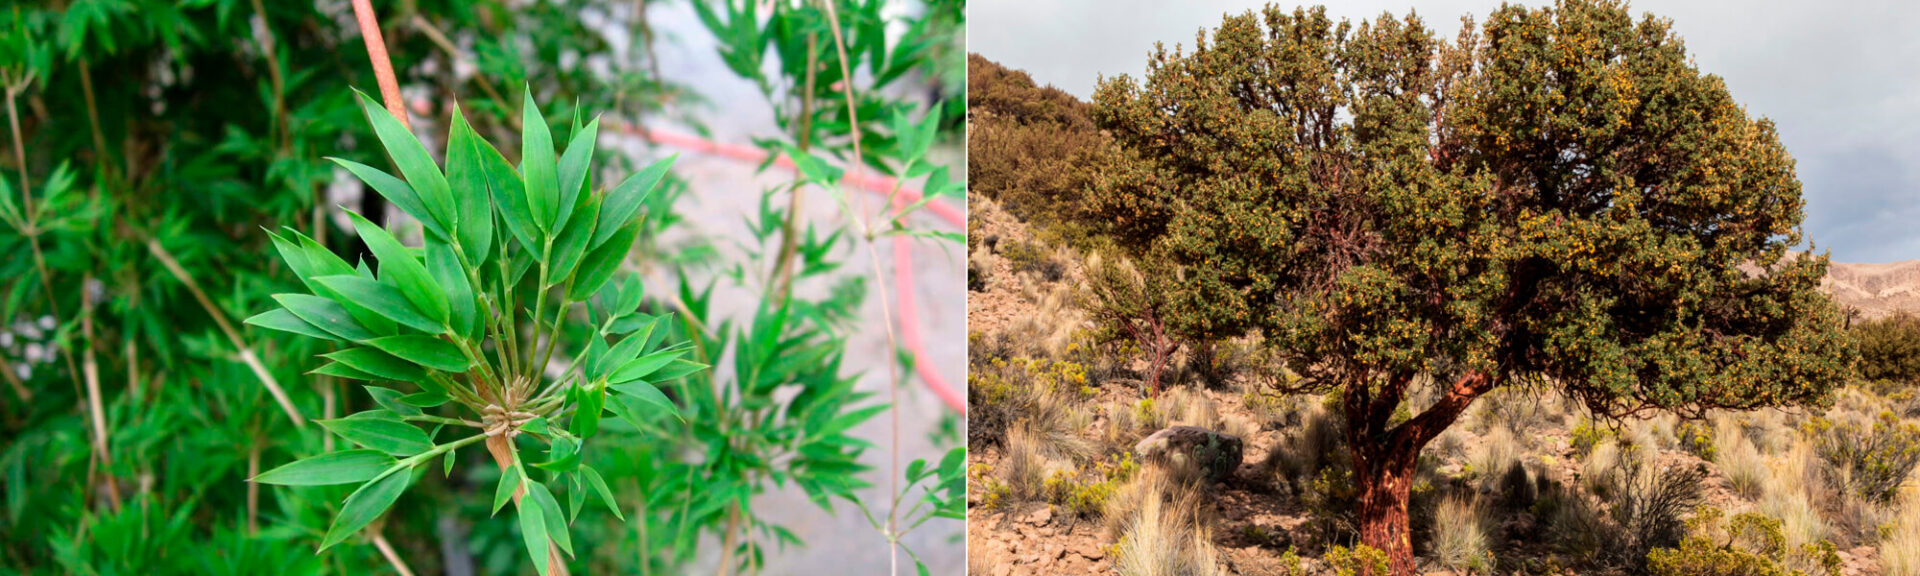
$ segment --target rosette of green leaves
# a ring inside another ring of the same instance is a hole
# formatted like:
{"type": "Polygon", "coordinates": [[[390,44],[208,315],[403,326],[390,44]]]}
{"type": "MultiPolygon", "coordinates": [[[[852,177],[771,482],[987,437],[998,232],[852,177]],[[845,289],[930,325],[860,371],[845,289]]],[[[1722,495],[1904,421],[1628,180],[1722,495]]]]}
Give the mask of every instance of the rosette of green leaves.
{"type": "Polygon", "coordinates": [[[547,122],[529,94],[524,98],[521,160],[517,168],[472,129],[457,109],[452,117],[444,172],[413,133],[363,93],[358,100],[400,176],[355,161],[333,159],[420,223],[424,245],[408,247],[383,227],[349,211],[348,215],[377,264],[350,263],[294,229],[271,235],[280,255],[309,292],[274,295],[281,307],[249,318],[246,323],[329,341],[339,346],[314,373],[361,381],[380,408],[320,423],[359,448],[316,455],[261,474],[253,481],[281,485],[358,484],[320,544],[322,551],[350,537],[389,508],[433,458],[442,458],[449,474],[457,449],[501,435],[512,458],[495,460],[505,468],[493,506],[495,513],[519,492],[518,523],[540,574],[549,572],[549,543],[571,556],[573,548],[568,527],[591,491],[618,517],[621,511],[600,473],[582,463],[581,450],[608,411],[634,421],[663,412],[679,417],[679,407],[655,386],[703,369],[703,365],[684,359],[688,342],[669,342],[666,317],[640,313],[643,291],[636,276],[613,281],[641,228],[640,207],[671,165],[673,158],[654,163],[607,191],[592,188],[590,167],[599,123],[574,121],[569,142],[558,152],[547,122]],[[585,307],[591,336],[571,360],[554,361],[561,330],[576,305],[585,307]],[[511,439],[545,444],[546,459],[529,465],[511,439]],[[442,441],[439,432],[447,426],[472,428],[475,434],[442,441]],[[570,498],[565,507],[554,497],[558,487],[570,498]]]}

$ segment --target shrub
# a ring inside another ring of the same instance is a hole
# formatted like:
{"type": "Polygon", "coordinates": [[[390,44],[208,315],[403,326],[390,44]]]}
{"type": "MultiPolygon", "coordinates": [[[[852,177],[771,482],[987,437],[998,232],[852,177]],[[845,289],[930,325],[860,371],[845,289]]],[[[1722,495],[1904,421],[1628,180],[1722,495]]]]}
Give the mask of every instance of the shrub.
{"type": "Polygon", "coordinates": [[[1491,521],[1484,506],[1472,498],[1456,496],[1442,500],[1436,511],[1433,536],[1429,544],[1431,554],[1435,562],[1457,573],[1474,574],[1491,574],[1495,566],[1495,559],[1490,547],[1489,529],[1491,521]]]}
{"type": "Polygon", "coordinates": [[[1604,546],[1613,539],[1612,533],[1618,529],[1606,521],[1601,512],[1586,495],[1573,488],[1549,481],[1546,489],[1540,490],[1541,495],[1532,508],[1532,513],[1546,524],[1546,532],[1555,549],[1581,562],[1590,562],[1598,559],[1604,546]]]}
{"type": "Polygon", "coordinates": [[[1329,549],[1325,558],[1337,576],[1386,576],[1390,573],[1388,569],[1389,564],[1386,553],[1364,544],[1358,544],[1352,549],[1336,545],[1329,549]]]}
{"type": "Polygon", "coordinates": [[[1570,432],[1570,444],[1576,453],[1583,456],[1589,454],[1593,449],[1604,441],[1613,438],[1614,434],[1610,429],[1598,426],[1593,421],[1583,418],[1570,432]]]}
{"type": "Polygon", "coordinates": [[[1002,256],[1008,259],[1015,272],[1029,272],[1034,273],[1046,282],[1058,282],[1064,277],[1066,269],[1065,264],[1048,251],[1043,245],[1032,241],[1018,241],[1005,244],[1002,256]]]}
{"type": "Polygon", "coordinates": [[[1612,477],[1615,494],[1612,499],[1611,517],[1620,529],[1611,533],[1617,538],[1609,549],[1630,566],[1641,564],[1652,548],[1676,546],[1685,535],[1685,525],[1681,518],[1702,500],[1702,481],[1706,475],[1704,468],[1697,466],[1658,466],[1654,459],[1656,455],[1646,453],[1646,449],[1635,447],[1624,450],[1612,477]]]}
{"type": "MultiPolygon", "coordinates": [[[[1647,571],[1654,576],[1805,576],[1805,572],[1790,569],[1784,565],[1788,551],[1779,520],[1753,513],[1738,514],[1721,527],[1722,512],[1716,508],[1702,506],[1688,523],[1690,532],[1677,548],[1660,548],[1650,551],[1647,558],[1647,571]]],[[[1813,558],[1826,576],[1839,576],[1841,567],[1837,553],[1829,542],[1803,549],[1802,554],[1813,558]]]]}
{"type": "Polygon", "coordinates": [[[1804,432],[1814,440],[1816,452],[1829,468],[1831,478],[1836,478],[1856,495],[1875,503],[1884,504],[1892,502],[1902,485],[1920,463],[1920,425],[1903,422],[1890,411],[1882,411],[1870,426],[1852,422],[1835,422],[1822,418],[1814,418],[1804,425],[1804,432]]]}
{"type": "Polygon", "coordinates": [[[1849,332],[1860,354],[1857,366],[1861,376],[1871,381],[1892,381],[1906,383],[1920,382],[1920,318],[1905,312],[1891,316],[1855,325],[1849,332]]]}
{"type": "Polygon", "coordinates": [[[1704,423],[1693,420],[1680,421],[1675,430],[1680,447],[1684,450],[1708,461],[1715,461],[1716,452],[1715,438],[1712,427],[1704,423]]]}

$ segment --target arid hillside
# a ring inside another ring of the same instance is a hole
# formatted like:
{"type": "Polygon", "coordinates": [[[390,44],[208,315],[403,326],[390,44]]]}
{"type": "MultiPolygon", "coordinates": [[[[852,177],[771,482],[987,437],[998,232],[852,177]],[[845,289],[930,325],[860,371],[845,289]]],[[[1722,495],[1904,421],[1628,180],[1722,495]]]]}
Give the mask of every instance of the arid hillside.
{"type": "Polygon", "coordinates": [[[1901,312],[1920,313],[1920,260],[1907,260],[1898,262],[1869,264],[1835,262],[1830,265],[1828,276],[1821,285],[1842,305],[1858,309],[1862,319],[1875,319],[1901,312]]]}

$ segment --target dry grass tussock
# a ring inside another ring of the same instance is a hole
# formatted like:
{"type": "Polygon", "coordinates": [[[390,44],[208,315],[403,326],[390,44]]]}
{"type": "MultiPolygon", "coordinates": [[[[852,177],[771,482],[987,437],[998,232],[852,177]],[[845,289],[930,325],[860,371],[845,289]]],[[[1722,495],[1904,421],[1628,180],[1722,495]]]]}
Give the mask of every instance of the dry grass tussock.
{"type": "Polygon", "coordinates": [[[1223,574],[1219,562],[1219,552],[1211,542],[1210,521],[1204,517],[1206,508],[1199,487],[1178,480],[1153,468],[1143,471],[1122,488],[1120,496],[1113,499],[1106,515],[1110,526],[1118,530],[1114,567],[1122,576],[1211,576],[1223,574]]]}

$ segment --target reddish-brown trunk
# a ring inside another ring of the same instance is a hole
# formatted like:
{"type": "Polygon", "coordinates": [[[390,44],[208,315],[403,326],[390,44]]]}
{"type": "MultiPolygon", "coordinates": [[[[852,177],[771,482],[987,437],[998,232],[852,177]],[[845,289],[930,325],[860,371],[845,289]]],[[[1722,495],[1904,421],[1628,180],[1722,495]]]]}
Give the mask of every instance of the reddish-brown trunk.
{"type": "Polygon", "coordinates": [[[1418,449],[1376,447],[1375,451],[1355,449],[1354,460],[1359,496],[1358,511],[1362,543],[1385,552],[1389,562],[1390,574],[1397,576],[1414,575],[1415,565],[1410,533],[1409,499],[1418,449]]]}
{"type": "Polygon", "coordinates": [[[1412,576],[1415,571],[1409,512],[1409,500],[1418,454],[1425,445],[1455,421],[1471,402],[1496,384],[1496,379],[1484,373],[1472,372],[1458,378],[1443,397],[1430,408],[1404,423],[1386,430],[1393,410],[1383,408],[1398,404],[1408,379],[1388,388],[1389,393],[1380,398],[1348,397],[1349,436],[1359,497],[1358,512],[1362,543],[1386,553],[1391,576],[1412,576]]]}

